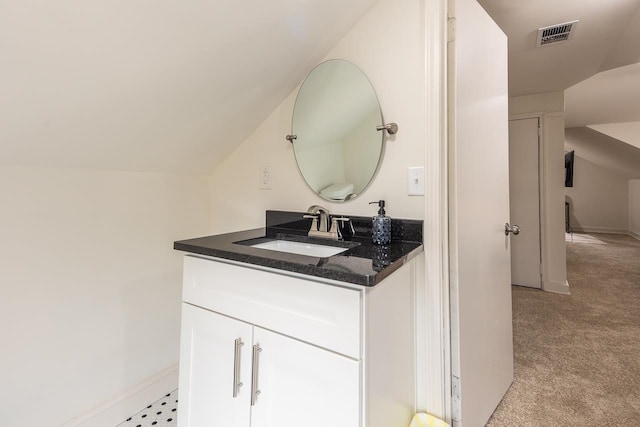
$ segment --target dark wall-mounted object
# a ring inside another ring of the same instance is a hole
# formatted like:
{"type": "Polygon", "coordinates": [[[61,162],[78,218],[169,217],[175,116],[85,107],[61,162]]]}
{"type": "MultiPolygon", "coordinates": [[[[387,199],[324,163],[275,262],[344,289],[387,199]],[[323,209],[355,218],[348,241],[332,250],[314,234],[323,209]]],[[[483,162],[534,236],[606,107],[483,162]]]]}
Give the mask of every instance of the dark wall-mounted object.
{"type": "Polygon", "coordinates": [[[571,152],[565,153],[565,187],[573,187],[574,162],[574,158],[575,156],[574,151],[569,151],[571,152]]]}

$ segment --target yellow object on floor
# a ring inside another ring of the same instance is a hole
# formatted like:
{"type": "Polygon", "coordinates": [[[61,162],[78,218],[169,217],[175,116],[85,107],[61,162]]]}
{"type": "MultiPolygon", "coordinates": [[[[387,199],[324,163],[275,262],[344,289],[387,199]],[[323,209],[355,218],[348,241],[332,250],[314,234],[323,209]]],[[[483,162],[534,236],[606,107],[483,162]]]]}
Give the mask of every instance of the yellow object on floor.
{"type": "Polygon", "coordinates": [[[439,419],[432,415],[423,413],[417,413],[413,418],[409,427],[449,427],[449,424],[439,419]]]}

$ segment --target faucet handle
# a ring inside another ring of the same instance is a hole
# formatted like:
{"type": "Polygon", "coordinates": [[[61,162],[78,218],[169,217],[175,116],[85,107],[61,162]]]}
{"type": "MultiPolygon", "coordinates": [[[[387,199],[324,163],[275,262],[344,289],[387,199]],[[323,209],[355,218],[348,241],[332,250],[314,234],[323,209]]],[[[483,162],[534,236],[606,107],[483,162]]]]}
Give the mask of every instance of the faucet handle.
{"type": "Polygon", "coordinates": [[[350,218],[346,217],[333,217],[332,220],[332,225],[331,230],[333,231],[334,230],[334,226],[336,227],[336,231],[341,239],[343,232],[340,230],[344,230],[347,222],[349,226],[349,232],[351,232],[346,235],[355,236],[355,230],[352,223],[350,218]],[[341,222],[342,224],[338,227],[337,222],[341,222]]]}
{"type": "Polygon", "coordinates": [[[318,230],[318,216],[320,215],[306,214],[302,216],[304,217],[302,218],[312,219],[312,223],[310,228],[310,232],[312,230],[318,230]]]}
{"type": "Polygon", "coordinates": [[[331,220],[331,227],[329,231],[329,233],[333,239],[338,240],[342,239],[342,235],[338,226],[338,221],[343,219],[341,218],[332,217],[331,220]]]}

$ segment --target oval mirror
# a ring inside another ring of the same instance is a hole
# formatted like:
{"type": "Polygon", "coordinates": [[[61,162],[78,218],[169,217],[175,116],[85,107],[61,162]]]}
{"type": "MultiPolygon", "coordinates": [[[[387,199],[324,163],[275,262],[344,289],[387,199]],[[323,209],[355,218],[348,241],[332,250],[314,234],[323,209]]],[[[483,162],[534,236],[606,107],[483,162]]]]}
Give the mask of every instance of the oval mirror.
{"type": "Polygon", "coordinates": [[[367,77],[356,65],[344,60],[329,60],[318,65],[305,79],[297,95],[292,120],[293,145],[296,161],[301,173],[309,187],[322,198],[335,202],[342,202],[355,198],[365,190],[375,176],[383,151],[384,133],[375,129],[383,122],[380,106],[374,89],[367,77]]]}

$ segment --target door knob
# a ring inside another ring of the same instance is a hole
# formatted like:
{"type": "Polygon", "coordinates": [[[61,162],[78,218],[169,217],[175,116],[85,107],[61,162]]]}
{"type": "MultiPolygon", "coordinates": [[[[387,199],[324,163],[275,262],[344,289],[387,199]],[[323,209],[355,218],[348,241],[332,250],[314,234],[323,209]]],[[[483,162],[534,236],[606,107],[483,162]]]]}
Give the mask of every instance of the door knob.
{"type": "Polygon", "coordinates": [[[520,229],[518,225],[513,225],[512,227],[509,223],[505,223],[505,235],[509,236],[509,233],[514,233],[512,234],[517,235],[520,233],[520,229]]]}

